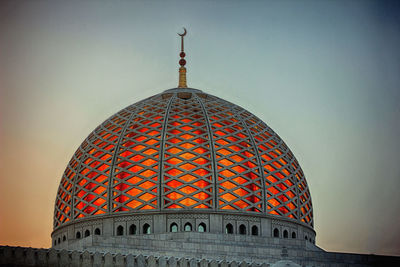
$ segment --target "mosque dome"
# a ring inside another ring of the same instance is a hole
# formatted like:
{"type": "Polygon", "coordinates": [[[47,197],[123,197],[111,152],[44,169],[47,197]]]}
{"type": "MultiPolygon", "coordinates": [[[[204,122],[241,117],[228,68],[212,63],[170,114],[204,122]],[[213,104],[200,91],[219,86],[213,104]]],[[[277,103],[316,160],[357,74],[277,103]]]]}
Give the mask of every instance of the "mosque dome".
{"type": "Polygon", "coordinates": [[[186,82],[185,53],[183,49],[183,38],[186,34],[186,30],[181,36],[180,68],[178,88],[169,89],[124,108],[99,125],[83,142],[72,157],[62,177],[55,201],[53,243],[56,248],[79,249],[124,253],[143,253],[149,249],[165,255],[197,255],[193,247],[204,248],[201,254],[214,257],[229,251],[231,257],[260,257],[255,251],[245,246],[246,242],[265,248],[271,243],[305,248],[304,240],[315,243],[311,196],[301,167],[288,147],[275,132],[253,114],[237,105],[197,89],[189,88],[186,82]],[[248,240],[243,243],[232,242],[231,235],[242,235],[248,240]],[[220,248],[204,247],[202,242],[214,243],[220,248]],[[281,242],[275,239],[292,239],[281,242]],[[170,240],[169,244],[162,240],[170,240]]]}
{"type": "Polygon", "coordinates": [[[248,214],[261,214],[285,218],[313,227],[313,219],[311,198],[305,177],[297,161],[288,147],[274,131],[249,111],[227,101],[196,89],[184,88],[176,88],[168,90],[129,106],[112,116],[95,129],[83,142],[70,161],[62,178],[58,191],[55,205],[54,228],[83,219],[105,216],[125,214],[142,214],[154,212],[187,211],[223,212],[248,214]]]}

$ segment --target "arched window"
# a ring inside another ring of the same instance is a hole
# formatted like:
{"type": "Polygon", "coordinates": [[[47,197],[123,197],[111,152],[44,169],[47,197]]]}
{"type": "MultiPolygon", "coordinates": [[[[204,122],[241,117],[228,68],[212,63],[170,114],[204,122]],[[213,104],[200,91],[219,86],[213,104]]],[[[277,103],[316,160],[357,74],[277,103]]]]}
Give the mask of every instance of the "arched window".
{"type": "Polygon", "coordinates": [[[96,228],[94,232],[95,235],[100,235],[101,233],[100,229],[98,228],[96,228]]]}
{"type": "Polygon", "coordinates": [[[206,232],[206,225],[204,223],[200,223],[198,227],[198,232],[206,232]]]}
{"type": "Polygon", "coordinates": [[[258,234],[258,227],[255,225],[253,225],[251,231],[252,235],[253,235],[257,236],[258,234]]]}
{"type": "Polygon", "coordinates": [[[60,244],[61,240],[62,239],[58,238],[58,244],[60,244]]]}
{"type": "Polygon", "coordinates": [[[57,240],[54,240],[54,245],[57,245],[57,240]]]}
{"type": "Polygon", "coordinates": [[[273,232],[273,236],[275,237],[279,237],[279,231],[276,227],[273,232]]]}
{"type": "Polygon", "coordinates": [[[80,239],[81,237],[81,233],[78,231],[76,234],[76,239],[80,239]]]}
{"type": "Polygon", "coordinates": [[[176,223],[172,223],[170,226],[170,232],[178,232],[178,225],[176,223]]]}
{"type": "Polygon", "coordinates": [[[64,234],[63,238],[63,242],[66,241],[66,236],[64,234]]]}
{"type": "Polygon", "coordinates": [[[246,226],[243,224],[242,223],[239,227],[239,234],[244,235],[246,235],[246,226]]]}
{"type": "Polygon", "coordinates": [[[288,231],[286,230],[283,231],[283,236],[284,238],[288,238],[288,231]]]}
{"type": "Polygon", "coordinates": [[[191,231],[192,231],[192,225],[190,223],[186,223],[184,226],[184,231],[188,231],[186,232],[191,231]]]}
{"type": "Polygon", "coordinates": [[[117,236],[122,236],[124,232],[124,230],[123,226],[119,225],[117,228],[117,236]]]}
{"type": "Polygon", "coordinates": [[[308,238],[309,237],[305,236],[305,240],[308,240],[308,238]]]}
{"type": "Polygon", "coordinates": [[[90,236],[90,231],[88,230],[86,230],[84,234],[85,238],[86,237],[90,236]]]}
{"type": "Polygon", "coordinates": [[[233,234],[233,228],[232,224],[228,223],[225,228],[226,235],[227,234],[233,234]]]}
{"type": "Polygon", "coordinates": [[[130,225],[129,230],[129,235],[136,235],[137,231],[137,228],[135,224],[131,224],[133,225],[130,225]]]}
{"type": "Polygon", "coordinates": [[[295,239],[296,237],[296,233],[294,232],[292,232],[292,238],[295,239]]]}
{"type": "Polygon", "coordinates": [[[151,233],[151,229],[149,223],[148,225],[147,223],[143,225],[143,234],[150,234],[151,233]]]}

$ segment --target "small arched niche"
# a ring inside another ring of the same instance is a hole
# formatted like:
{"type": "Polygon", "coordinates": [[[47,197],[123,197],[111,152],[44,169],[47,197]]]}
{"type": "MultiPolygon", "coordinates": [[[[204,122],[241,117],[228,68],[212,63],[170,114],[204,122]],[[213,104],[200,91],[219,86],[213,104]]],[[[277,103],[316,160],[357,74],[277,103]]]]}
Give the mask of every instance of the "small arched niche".
{"type": "Polygon", "coordinates": [[[259,232],[258,234],[258,227],[255,225],[253,225],[251,229],[251,234],[255,236],[258,236],[259,232]]]}
{"type": "Polygon", "coordinates": [[[151,234],[151,229],[150,225],[146,223],[146,224],[143,225],[143,234],[151,234]]]}
{"type": "Polygon", "coordinates": [[[283,231],[283,236],[284,238],[288,238],[288,231],[286,230],[283,231]]]}
{"type": "Polygon", "coordinates": [[[190,223],[186,223],[184,226],[184,231],[188,232],[192,231],[192,225],[190,223]]]}
{"type": "Polygon", "coordinates": [[[206,232],[206,227],[205,223],[200,223],[198,226],[198,232],[206,232]]]}
{"type": "Polygon", "coordinates": [[[130,225],[129,230],[129,235],[136,235],[137,233],[137,228],[135,224],[131,224],[133,225],[130,225]]]}
{"type": "Polygon", "coordinates": [[[296,237],[296,232],[292,232],[292,239],[295,239],[296,237]]]}
{"type": "Polygon", "coordinates": [[[247,230],[245,225],[243,224],[242,223],[239,227],[239,234],[244,235],[248,234],[247,233],[247,230]]]}
{"type": "Polygon", "coordinates": [[[170,232],[178,232],[178,225],[176,223],[172,223],[170,226],[170,232]]]}
{"type": "Polygon", "coordinates": [[[86,237],[90,236],[90,231],[89,230],[85,230],[84,235],[84,237],[86,237]]]}
{"type": "Polygon", "coordinates": [[[273,231],[273,235],[275,238],[279,238],[279,231],[276,227],[273,231]]]}
{"type": "Polygon", "coordinates": [[[233,234],[233,225],[229,223],[228,223],[225,228],[225,233],[228,234],[233,234]]]}
{"type": "Polygon", "coordinates": [[[124,232],[124,227],[120,225],[117,227],[116,235],[117,233],[117,236],[122,236],[124,232]]]}

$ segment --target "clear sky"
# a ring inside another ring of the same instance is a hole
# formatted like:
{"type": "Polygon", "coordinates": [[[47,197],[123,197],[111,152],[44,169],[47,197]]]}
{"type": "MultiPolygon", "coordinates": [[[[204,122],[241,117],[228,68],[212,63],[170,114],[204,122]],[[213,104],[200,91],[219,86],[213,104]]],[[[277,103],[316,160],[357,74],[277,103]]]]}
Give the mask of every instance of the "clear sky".
{"type": "Polygon", "coordinates": [[[331,251],[400,255],[400,140],[400,6],[398,1],[161,1],[3,1],[0,6],[0,244],[39,247],[49,247],[55,196],[63,171],[74,152],[87,135],[104,120],[124,107],[177,85],[179,42],[178,34],[184,25],[188,30],[185,46],[187,54],[188,85],[240,105],[255,114],[276,131],[292,150],[304,170],[311,191],[318,246],[331,251]]]}

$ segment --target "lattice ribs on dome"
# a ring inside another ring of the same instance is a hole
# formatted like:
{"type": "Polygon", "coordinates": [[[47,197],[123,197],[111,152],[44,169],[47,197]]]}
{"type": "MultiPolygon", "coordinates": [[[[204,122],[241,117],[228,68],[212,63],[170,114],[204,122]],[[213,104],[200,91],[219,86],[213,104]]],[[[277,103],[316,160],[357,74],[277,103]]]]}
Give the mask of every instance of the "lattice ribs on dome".
{"type": "Polygon", "coordinates": [[[313,218],[311,198],[305,177],[297,161],[290,150],[278,135],[262,121],[248,111],[232,103],[196,89],[188,88],[186,84],[186,72],[183,48],[183,34],[178,88],[170,89],[124,108],[97,127],[84,141],[72,157],[62,177],[55,202],[54,227],[56,229],[66,224],[86,218],[123,214],[141,214],[153,211],[174,211],[200,210],[224,213],[263,214],[286,218],[313,227],[313,218]]]}

